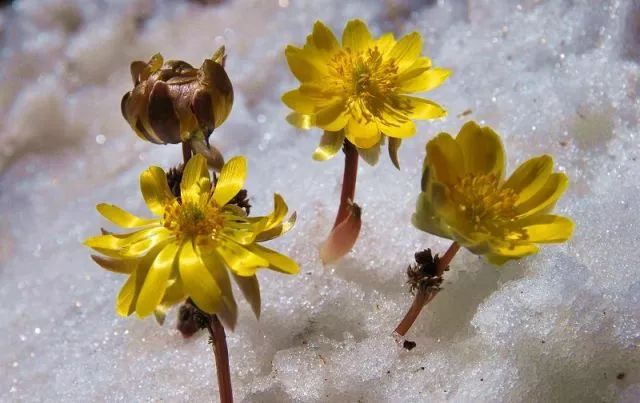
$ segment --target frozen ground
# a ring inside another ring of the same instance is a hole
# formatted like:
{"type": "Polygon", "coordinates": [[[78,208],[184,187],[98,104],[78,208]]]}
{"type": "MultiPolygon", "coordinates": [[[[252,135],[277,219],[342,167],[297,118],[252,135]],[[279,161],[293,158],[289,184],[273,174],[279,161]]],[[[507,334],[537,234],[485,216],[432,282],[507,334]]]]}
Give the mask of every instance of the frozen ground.
{"type": "Polygon", "coordinates": [[[236,400],[249,402],[322,401],[412,402],[417,401],[640,401],[640,234],[640,153],[638,127],[640,116],[640,1],[397,1],[364,1],[232,0],[209,7],[185,1],[120,0],[116,1],[50,0],[17,2],[1,11],[0,123],[0,401],[206,401],[218,398],[210,352],[204,334],[185,341],[175,329],[175,315],[161,328],[154,321],[116,318],[113,301],[123,278],[97,268],[79,242],[103,225],[93,207],[99,201],[110,201],[142,213],[137,176],[149,164],[171,165],[181,157],[177,146],[154,146],[137,140],[119,113],[120,97],[130,86],[128,66],[132,59],[147,60],[155,51],[198,64],[223,42],[229,50],[228,70],[236,89],[236,102],[229,120],[214,136],[226,156],[244,153],[250,157],[249,187],[257,213],[268,210],[272,192],[281,192],[300,217],[296,229],[275,245],[301,262],[302,272],[297,278],[262,272],[264,311],[258,323],[243,302],[238,330],[229,337],[236,400]],[[377,167],[361,166],[357,199],[364,208],[364,227],[354,253],[333,268],[322,268],[316,248],[328,232],[337,205],[342,158],[321,164],[310,160],[320,132],[300,133],[285,123],[286,108],[279,101],[280,93],[297,85],[284,64],[283,49],[290,42],[301,43],[318,17],[339,31],[347,19],[355,16],[368,20],[376,32],[418,30],[426,37],[425,49],[438,65],[453,68],[454,76],[430,96],[451,111],[442,122],[421,124],[417,137],[404,143],[400,153],[402,172],[396,171],[385,157],[377,167]],[[399,349],[389,335],[410,303],[403,272],[416,250],[429,246],[443,251],[447,244],[412,228],[409,221],[417,191],[425,141],[442,129],[454,133],[468,117],[490,124],[503,134],[511,169],[530,156],[551,152],[573,181],[557,210],[576,219],[576,236],[566,245],[546,247],[538,256],[497,269],[464,251],[455,259],[443,290],[408,334],[418,345],[410,352],[399,349]]]}

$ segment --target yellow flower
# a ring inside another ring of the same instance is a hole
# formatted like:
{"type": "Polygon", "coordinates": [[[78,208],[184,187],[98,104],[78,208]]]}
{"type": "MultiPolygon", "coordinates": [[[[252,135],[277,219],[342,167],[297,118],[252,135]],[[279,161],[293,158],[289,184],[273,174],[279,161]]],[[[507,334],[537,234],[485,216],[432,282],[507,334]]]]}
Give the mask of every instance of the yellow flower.
{"type": "Polygon", "coordinates": [[[298,89],[285,93],[282,98],[283,102],[294,111],[288,118],[289,122],[300,128],[308,129],[314,126],[326,130],[321,143],[313,158],[324,161],[336,154],[345,138],[361,150],[378,148],[385,135],[390,138],[389,149],[393,160],[401,139],[413,136],[416,130],[413,119],[432,119],[446,116],[446,111],[434,102],[405,94],[430,90],[440,85],[450,74],[450,70],[432,67],[431,59],[421,56],[423,46],[421,36],[415,32],[407,35],[396,41],[392,33],[387,33],[374,40],[365,24],[359,20],[352,20],[345,26],[341,46],[331,30],[321,22],[317,21],[303,48],[288,46],[285,52],[290,69],[301,84],[298,89]]]}
{"type": "Polygon", "coordinates": [[[96,208],[106,219],[123,228],[138,228],[134,232],[123,234],[106,234],[87,239],[84,244],[105,256],[94,256],[94,260],[106,269],[129,275],[117,298],[116,307],[118,314],[127,316],[134,312],[142,318],[156,311],[161,314],[170,306],[190,297],[201,310],[211,314],[216,313],[233,329],[237,315],[236,303],[232,294],[229,271],[258,316],[260,309],[260,296],[256,269],[267,268],[292,275],[299,271],[298,265],[290,258],[257,244],[281,236],[292,227],[295,221],[295,214],[285,221],[287,205],[279,194],[274,195],[275,209],[269,216],[248,218],[241,208],[228,203],[242,188],[246,175],[246,161],[244,157],[235,157],[225,164],[213,187],[205,158],[198,154],[186,164],[180,184],[180,197],[174,196],[169,188],[165,173],[160,167],[151,166],[140,175],[141,191],[148,208],[157,218],[148,219],[135,216],[114,205],[100,203],[96,208]]]}
{"type": "Polygon", "coordinates": [[[134,88],[125,94],[121,103],[121,109],[123,116],[138,136],[144,140],[159,144],[176,143],[189,140],[192,135],[208,138],[212,131],[223,123],[230,113],[233,102],[233,88],[224,67],[225,51],[223,46],[198,69],[183,61],[171,60],[164,62],[160,54],[154,55],[149,62],[135,61],[130,65],[134,88]]]}
{"type": "Polygon", "coordinates": [[[427,144],[427,152],[422,179],[422,192],[419,196],[413,222],[417,228],[432,234],[454,240],[474,253],[486,256],[490,262],[500,265],[511,259],[518,259],[538,252],[537,243],[563,243],[571,237],[574,225],[570,218],[549,214],[568,185],[568,177],[562,173],[553,173],[553,159],[545,155],[530,159],[517,168],[509,178],[505,180],[505,153],[499,136],[489,127],[480,127],[472,121],[463,126],[456,138],[446,133],[441,133],[427,144]]]}

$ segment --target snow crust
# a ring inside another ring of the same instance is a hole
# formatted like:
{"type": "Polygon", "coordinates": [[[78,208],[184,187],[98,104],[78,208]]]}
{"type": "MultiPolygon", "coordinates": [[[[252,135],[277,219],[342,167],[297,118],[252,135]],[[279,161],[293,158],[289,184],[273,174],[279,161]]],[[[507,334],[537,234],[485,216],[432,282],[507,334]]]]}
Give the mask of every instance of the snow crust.
{"type": "Polygon", "coordinates": [[[118,0],[104,2],[77,0],[21,0],[1,10],[0,19],[0,287],[0,401],[216,401],[217,395],[211,354],[204,334],[185,341],[175,329],[175,312],[161,328],[154,321],[117,318],[112,305],[123,278],[96,267],[80,242],[104,225],[93,208],[104,200],[143,213],[137,175],[150,164],[171,167],[181,156],[177,146],[156,146],[137,140],[120,114],[120,97],[130,88],[129,63],[161,51],[166,58],[187,60],[197,65],[223,43],[229,48],[228,69],[237,97],[231,117],[212,138],[227,157],[246,153],[250,162],[248,187],[257,214],[269,210],[273,191],[281,193],[300,218],[295,230],[272,246],[298,259],[303,271],[296,278],[261,271],[263,310],[259,323],[242,301],[239,327],[228,338],[235,400],[247,402],[586,401],[640,401],[640,213],[640,153],[638,129],[640,114],[640,4],[636,1],[443,1],[233,0],[206,6],[184,1],[118,0]],[[280,94],[298,85],[286,67],[283,50],[288,43],[302,43],[317,18],[339,31],[354,16],[368,21],[375,33],[420,31],[433,64],[454,69],[454,76],[428,96],[448,108],[450,116],[438,122],[421,123],[417,137],[402,143],[399,173],[385,157],[376,167],[361,165],[356,200],[364,207],[362,235],[352,254],[335,266],[323,268],[316,249],[330,229],[339,197],[342,157],[321,164],[310,159],[321,131],[302,133],[287,125],[280,94]],[[504,136],[510,170],[533,155],[551,153],[572,184],[556,210],[576,220],[575,237],[565,245],[547,247],[537,256],[496,269],[465,250],[455,258],[442,291],[407,335],[418,347],[408,352],[398,346],[390,333],[412,301],[403,274],[415,251],[428,247],[444,252],[446,242],[415,230],[410,224],[426,141],[440,131],[455,133],[468,118],[490,125],[504,136]]]}

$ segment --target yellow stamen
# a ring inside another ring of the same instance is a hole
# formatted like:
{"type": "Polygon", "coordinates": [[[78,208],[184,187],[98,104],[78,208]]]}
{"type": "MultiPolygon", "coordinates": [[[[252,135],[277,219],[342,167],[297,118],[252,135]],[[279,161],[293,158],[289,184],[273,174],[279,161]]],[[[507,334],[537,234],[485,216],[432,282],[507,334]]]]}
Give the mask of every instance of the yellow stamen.
{"type": "Polygon", "coordinates": [[[165,206],[164,216],[162,221],[162,225],[174,233],[178,239],[191,238],[198,236],[205,236],[212,240],[216,240],[220,231],[223,227],[223,219],[218,206],[212,200],[203,205],[191,202],[183,204],[176,199],[172,203],[165,206]]]}
{"type": "Polygon", "coordinates": [[[474,231],[484,230],[494,233],[516,218],[516,213],[514,206],[518,196],[512,188],[502,188],[499,179],[493,174],[478,175],[474,174],[467,174],[451,187],[451,196],[461,212],[466,215],[468,222],[472,224],[474,231]]]}
{"type": "Polygon", "coordinates": [[[402,104],[394,95],[398,89],[397,79],[398,75],[398,65],[394,59],[384,59],[382,54],[376,46],[360,53],[347,48],[339,52],[334,56],[329,65],[330,79],[327,84],[329,92],[333,94],[346,96],[346,105],[352,116],[368,121],[380,118],[383,112],[407,119],[399,111],[406,111],[410,107],[402,104]]]}

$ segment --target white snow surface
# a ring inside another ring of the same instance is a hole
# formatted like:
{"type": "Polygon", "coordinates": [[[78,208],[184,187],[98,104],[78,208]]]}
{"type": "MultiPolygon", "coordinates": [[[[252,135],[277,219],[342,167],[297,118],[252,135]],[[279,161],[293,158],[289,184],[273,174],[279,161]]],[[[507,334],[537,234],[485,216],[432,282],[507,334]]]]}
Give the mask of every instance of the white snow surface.
{"type": "Polygon", "coordinates": [[[232,0],[210,5],[174,0],[22,0],[3,8],[0,17],[0,374],[0,401],[217,401],[217,383],[207,334],[184,340],[176,329],[175,309],[161,328],[153,319],[117,318],[113,302],[124,277],[101,270],[80,242],[106,224],[93,208],[97,202],[111,202],[139,213],[146,212],[138,188],[138,174],[152,163],[168,168],[182,157],[178,146],[156,146],[137,139],[120,114],[120,99],[131,87],[128,64],[160,52],[167,58],[188,60],[197,66],[222,43],[228,47],[228,69],[237,97],[229,120],[212,137],[227,157],[244,153],[250,160],[248,186],[255,214],[270,211],[272,193],[280,192],[300,218],[294,230],[270,246],[294,257],[303,269],[297,277],[261,270],[263,309],[259,322],[242,301],[238,329],[228,337],[235,397],[238,402],[348,402],[487,401],[640,402],[640,213],[640,153],[638,129],[640,116],[640,1],[496,1],[232,0]],[[356,199],[364,209],[361,237],[352,253],[335,266],[322,267],[317,248],[329,231],[338,204],[343,155],[322,164],[311,159],[321,131],[301,132],[285,123],[287,109],[280,101],[281,93],[298,85],[286,66],[283,50],[288,43],[302,44],[316,18],[340,32],[349,18],[366,19],[374,33],[419,31],[425,37],[425,51],[437,65],[454,69],[452,78],[426,96],[446,106],[450,115],[441,121],[419,123],[417,136],[403,143],[398,172],[385,155],[375,168],[361,163],[356,199]],[[427,307],[407,336],[418,344],[411,352],[401,349],[390,334],[412,301],[404,274],[416,251],[429,247],[442,253],[448,243],[412,228],[410,220],[418,190],[425,142],[441,130],[454,134],[468,118],[493,127],[504,136],[510,170],[534,155],[553,153],[557,169],[568,173],[572,184],[556,210],[576,220],[576,232],[570,243],[545,247],[538,255],[497,268],[464,250],[454,260],[440,295],[427,307]]]}

